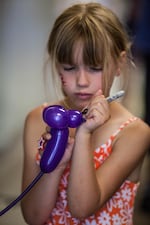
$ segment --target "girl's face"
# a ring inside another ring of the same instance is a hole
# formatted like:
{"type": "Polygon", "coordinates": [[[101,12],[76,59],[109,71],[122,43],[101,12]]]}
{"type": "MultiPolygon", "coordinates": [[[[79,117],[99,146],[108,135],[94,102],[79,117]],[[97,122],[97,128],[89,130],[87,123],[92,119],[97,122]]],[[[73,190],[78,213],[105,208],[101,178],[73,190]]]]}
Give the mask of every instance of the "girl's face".
{"type": "Polygon", "coordinates": [[[90,101],[92,97],[98,90],[102,89],[102,69],[101,65],[100,65],[96,67],[89,66],[84,64],[82,54],[82,44],[78,43],[76,46],[74,54],[74,62],[76,62],[72,65],[68,64],[58,64],[58,65],[57,69],[59,74],[62,81],[62,88],[67,97],[69,106],[74,109],[82,110],[83,108],[87,106],[90,101]]]}

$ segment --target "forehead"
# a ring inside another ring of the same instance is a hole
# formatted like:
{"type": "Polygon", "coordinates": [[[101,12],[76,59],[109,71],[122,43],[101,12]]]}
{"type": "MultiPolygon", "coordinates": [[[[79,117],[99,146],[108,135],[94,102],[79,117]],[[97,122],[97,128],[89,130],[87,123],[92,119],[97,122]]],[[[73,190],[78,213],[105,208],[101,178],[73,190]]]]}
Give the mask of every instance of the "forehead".
{"type": "Polygon", "coordinates": [[[57,56],[58,63],[77,64],[78,64],[82,63],[86,65],[91,65],[95,66],[99,65],[103,65],[104,61],[103,52],[104,52],[102,47],[101,49],[101,45],[100,43],[98,47],[94,42],[94,44],[88,41],[88,42],[81,38],[78,39],[80,40],[75,40],[72,44],[68,43],[68,45],[63,45],[63,46],[60,50],[57,56]],[[96,45],[97,47],[97,48],[95,47],[96,45]]]}

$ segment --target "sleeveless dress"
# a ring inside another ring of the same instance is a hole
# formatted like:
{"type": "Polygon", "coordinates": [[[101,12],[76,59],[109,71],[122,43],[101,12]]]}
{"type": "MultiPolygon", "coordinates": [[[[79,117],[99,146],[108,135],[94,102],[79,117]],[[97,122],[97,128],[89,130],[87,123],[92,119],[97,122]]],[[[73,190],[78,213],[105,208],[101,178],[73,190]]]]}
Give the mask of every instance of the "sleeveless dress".
{"type": "MultiPolygon", "coordinates": [[[[55,207],[52,212],[47,222],[45,222],[45,225],[51,225],[55,224],[60,225],[113,225],[133,225],[133,221],[134,202],[137,190],[139,183],[134,183],[126,179],[116,192],[106,203],[103,207],[94,214],[86,219],[80,220],[72,217],[68,209],[67,202],[67,188],[69,173],[69,165],[65,170],[60,181],[58,193],[58,198],[55,207]]],[[[106,143],[97,148],[93,153],[94,163],[95,169],[98,169],[103,163],[110,155],[112,151],[112,143],[115,138],[120,131],[129,124],[138,118],[133,117],[135,118],[131,118],[120,126],[118,130],[108,139],[106,143]]],[[[37,158],[37,163],[39,163],[40,157],[39,155],[37,158]]]]}

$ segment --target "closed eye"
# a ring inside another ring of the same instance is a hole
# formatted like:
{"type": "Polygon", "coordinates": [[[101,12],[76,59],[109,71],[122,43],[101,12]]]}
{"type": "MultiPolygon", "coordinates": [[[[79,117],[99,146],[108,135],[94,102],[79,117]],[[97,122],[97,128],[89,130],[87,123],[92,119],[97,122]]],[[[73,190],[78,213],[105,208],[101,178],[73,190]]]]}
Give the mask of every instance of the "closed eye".
{"type": "Polygon", "coordinates": [[[71,71],[75,69],[75,66],[65,66],[62,68],[66,71],[71,71]]]}
{"type": "Polygon", "coordinates": [[[103,70],[102,67],[90,67],[90,70],[97,72],[99,72],[103,70]]]}

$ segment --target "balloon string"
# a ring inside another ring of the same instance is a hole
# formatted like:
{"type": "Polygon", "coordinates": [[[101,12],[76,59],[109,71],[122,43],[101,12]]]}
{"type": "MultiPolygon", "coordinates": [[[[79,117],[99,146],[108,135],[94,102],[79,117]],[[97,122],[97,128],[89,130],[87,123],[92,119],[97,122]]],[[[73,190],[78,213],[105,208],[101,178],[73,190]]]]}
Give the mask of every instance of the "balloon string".
{"type": "Polygon", "coordinates": [[[1,216],[7,212],[9,210],[21,200],[33,187],[40,179],[43,175],[44,174],[41,170],[39,173],[35,178],[19,196],[13,201],[5,208],[1,211],[0,212],[0,216],[1,216]]]}

